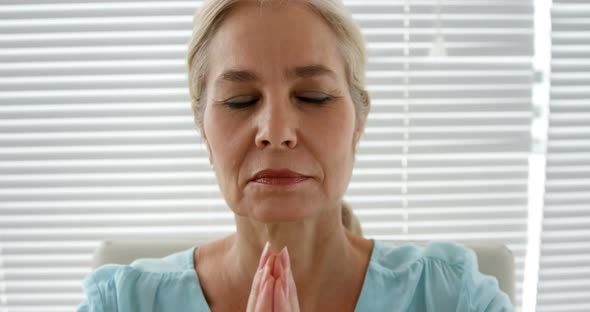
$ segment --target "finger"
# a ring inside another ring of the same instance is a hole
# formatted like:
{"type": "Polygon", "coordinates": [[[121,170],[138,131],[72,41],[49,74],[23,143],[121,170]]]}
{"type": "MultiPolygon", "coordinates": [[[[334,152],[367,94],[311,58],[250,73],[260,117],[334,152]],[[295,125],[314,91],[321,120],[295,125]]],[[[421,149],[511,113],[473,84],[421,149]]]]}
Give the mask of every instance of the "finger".
{"type": "Polygon", "coordinates": [[[281,251],[279,255],[281,260],[283,261],[283,268],[287,268],[290,267],[290,260],[287,246],[285,246],[281,251]]]}
{"type": "Polygon", "coordinates": [[[275,256],[275,260],[273,272],[273,276],[277,279],[279,278],[284,270],[283,260],[282,260],[284,252],[283,253],[284,249],[283,250],[278,256],[275,256]]]}
{"type": "MultiPolygon", "coordinates": [[[[261,285],[265,277],[264,273],[265,274],[264,268],[261,268],[256,271],[253,281],[250,293],[248,300],[247,309],[248,312],[253,312],[254,310],[257,299],[261,291],[261,285]]],[[[266,273],[267,276],[269,274],[267,273],[266,273]]]]}
{"type": "Polygon", "coordinates": [[[284,312],[289,310],[289,307],[286,296],[287,298],[286,290],[284,287],[284,271],[281,258],[284,252],[278,255],[280,256],[276,256],[273,275],[275,276],[275,287],[273,291],[273,311],[280,312],[284,312]]]}
{"type": "Polygon", "coordinates": [[[281,266],[283,272],[278,276],[284,275],[283,283],[285,283],[282,285],[287,293],[285,295],[288,299],[288,289],[289,291],[288,284],[288,275],[285,275],[285,273],[286,269],[290,268],[290,263],[287,246],[285,246],[278,256],[282,265],[281,266]]]}
{"type": "Polygon", "coordinates": [[[261,280],[259,286],[259,293],[261,292],[263,287],[266,282],[272,278],[272,274],[270,264],[271,266],[270,261],[274,256],[275,255],[271,255],[269,259],[265,265],[263,270],[261,274],[261,280]]]}
{"type": "Polygon", "coordinates": [[[286,274],[287,280],[285,281],[288,286],[287,287],[288,296],[287,297],[291,311],[300,311],[297,290],[290,268],[286,269],[286,274]]]}
{"type": "Polygon", "coordinates": [[[287,248],[285,248],[285,255],[284,260],[286,263],[285,274],[287,287],[287,294],[288,292],[287,298],[289,302],[289,306],[291,307],[291,311],[299,311],[299,303],[297,294],[297,290],[294,279],[292,273],[290,263],[290,259],[287,248]]]}
{"type": "MultiPolygon", "coordinates": [[[[269,263],[267,262],[262,270],[257,274],[259,275],[258,280],[258,285],[256,285],[256,290],[252,289],[251,294],[254,293],[250,299],[249,298],[248,307],[252,307],[253,311],[260,311],[260,306],[263,305],[264,300],[269,300],[261,298],[265,296],[264,292],[264,288],[269,286],[268,284],[273,278],[270,272],[269,263]]],[[[270,298],[272,301],[272,293],[271,294],[270,298]]],[[[268,294],[265,295],[268,297],[268,294]]]]}
{"type": "Polygon", "coordinates": [[[264,284],[262,291],[257,299],[256,307],[255,312],[265,312],[272,311],[273,303],[273,294],[272,292],[275,286],[275,282],[273,276],[268,276],[268,278],[264,284]]]}
{"type": "MultiPolygon", "coordinates": [[[[277,283],[280,283],[280,285],[284,293],[284,297],[288,300],[289,296],[288,275],[287,269],[284,264],[283,265],[284,261],[285,260],[281,259],[279,260],[281,261],[277,260],[277,264],[275,264],[275,267],[278,267],[277,274],[278,274],[277,283]]],[[[280,256],[285,258],[285,255],[280,256]]]]}
{"type": "MultiPolygon", "coordinates": [[[[288,266],[288,260],[286,266],[281,265],[281,272],[280,279],[281,287],[283,288],[285,297],[288,301],[289,297],[289,282],[288,284],[289,279],[290,269],[288,266]]],[[[284,257],[289,257],[285,255],[284,257]]]]}
{"type": "MultiPolygon", "coordinates": [[[[285,287],[285,275],[283,274],[275,281],[274,294],[273,303],[274,303],[273,307],[274,307],[273,311],[280,312],[287,312],[292,311],[291,306],[289,302],[287,297],[287,293],[285,287]]],[[[284,273],[282,269],[280,270],[284,273]]]]}
{"type": "Polygon", "coordinates": [[[268,260],[272,255],[269,251],[270,245],[268,241],[264,248],[259,262],[259,266],[255,274],[252,285],[250,293],[248,300],[247,308],[247,312],[254,311],[255,305],[258,297],[261,292],[262,286],[263,283],[269,274],[269,269],[267,264],[268,260]]]}
{"type": "Polygon", "coordinates": [[[266,262],[271,254],[270,249],[270,243],[267,241],[263,250],[260,257],[258,269],[259,269],[263,268],[266,263],[266,262]]]}
{"type": "Polygon", "coordinates": [[[269,255],[266,266],[270,267],[269,268],[269,272],[271,275],[274,274],[274,268],[276,260],[276,255],[275,255],[271,253],[271,255],[269,255]]]}
{"type": "Polygon", "coordinates": [[[285,269],[283,265],[283,262],[278,256],[275,265],[275,277],[277,283],[276,286],[280,285],[284,293],[285,298],[288,298],[288,294],[287,292],[288,290],[287,277],[285,269]]]}

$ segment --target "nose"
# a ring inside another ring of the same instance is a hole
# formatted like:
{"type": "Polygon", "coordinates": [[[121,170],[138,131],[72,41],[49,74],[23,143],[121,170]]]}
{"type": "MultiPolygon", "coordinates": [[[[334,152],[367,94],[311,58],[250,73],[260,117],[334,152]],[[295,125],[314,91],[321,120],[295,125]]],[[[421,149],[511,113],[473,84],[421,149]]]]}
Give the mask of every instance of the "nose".
{"type": "Polygon", "coordinates": [[[297,135],[298,127],[297,112],[291,106],[290,101],[276,102],[264,103],[264,107],[260,113],[258,120],[258,129],[255,140],[256,146],[260,148],[267,148],[283,150],[293,149],[297,144],[297,135]]]}

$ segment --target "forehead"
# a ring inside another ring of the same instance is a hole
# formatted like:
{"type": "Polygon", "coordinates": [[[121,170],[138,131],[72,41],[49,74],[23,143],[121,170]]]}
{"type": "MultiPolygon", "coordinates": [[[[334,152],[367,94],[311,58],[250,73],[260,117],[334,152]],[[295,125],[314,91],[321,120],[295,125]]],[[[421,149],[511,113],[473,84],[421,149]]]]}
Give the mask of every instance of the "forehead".
{"type": "Polygon", "coordinates": [[[255,0],[238,3],[227,15],[214,36],[209,47],[209,61],[208,80],[215,80],[225,72],[233,70],[250,71],[262,80],[269,79],[295,79],[298,75],[288,75],[296,69],[305,66],[321,66],[333,72],[334,78],[345,79],[344,63],[339,51],[337,37],[326,21],[305,4],[299,1],[281,1],[281,5],[273,4],[258,5],[255,0]]]}

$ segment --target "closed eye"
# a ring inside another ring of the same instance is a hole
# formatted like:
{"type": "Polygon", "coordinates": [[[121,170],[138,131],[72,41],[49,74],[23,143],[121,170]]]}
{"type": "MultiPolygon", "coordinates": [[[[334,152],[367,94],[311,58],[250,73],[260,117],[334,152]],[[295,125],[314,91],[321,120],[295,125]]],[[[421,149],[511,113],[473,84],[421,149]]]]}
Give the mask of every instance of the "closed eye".
{"type": "Polygon", "coordinates": [[[224,105],[228,106],[229,108],[236,109],[242,109],[254,104],[255,104],[258,99],[256,98],[254,98],[248,101],[230,101],[224,102],[224,105]]]}
{"type": "Polygon", "coordinates": [[[302,101],[318,104],[324,104],[328,102],[332,99],[330,96],[322,97],[303,97],[299,96],[296,98],[302,101]]]}
{"type": "MultiPolygon", "coordinates": [[[[227,101],[223,104],[230,108],[235,109],[243,109],[255,104],[258,100],[257,98],[253,98],[253,99],[246,101],[227,101]]],[[[332,96],[318,97],[309,97],[297,96],[296,98],[301,101],[302,101],[315,104],[325,104],[331,100],[332,100],[332,96]]]]}

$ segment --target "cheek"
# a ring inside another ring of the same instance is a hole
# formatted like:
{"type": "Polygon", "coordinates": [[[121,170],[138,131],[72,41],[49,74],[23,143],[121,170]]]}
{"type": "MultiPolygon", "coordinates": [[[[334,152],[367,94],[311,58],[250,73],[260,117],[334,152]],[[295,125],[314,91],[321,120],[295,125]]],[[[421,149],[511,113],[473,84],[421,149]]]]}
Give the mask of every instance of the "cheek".
{"type": "Polygon", "coordinates": [[[236,127],[237,123],[233,122],[215,111],[205,112],[203,124],[203,127],[210,150],[209,152],[212,159],[219,185],[222,191],[231,194],[237,180],[239,169],[239,165],[244,154],[243,148],[245,139],[243,136],[244,132],[236,127]]]}
{"type": "Polygon", "coordinates": [[[204,114],[203,128],[212,153],[215,158],[223,157],[230,151],[237,140],[237,134],[241,133],[237,127],[238,124],[220,112],[215,108],[207,109],[204,114]]]}
{"type": "Polygon", "coordinates": [[[355,122],[354,110],[350,109],[342,112],[330,122],[329,129],[325,129],[323,133],[329,133],[327,146],[333,146],[337,151],[334,156],[342,160],[345,160],[342,158],[348,158],[343,156],[351,154],[350,148],[353,141],[355,122]]]}
{"type": "Polygon", "coordinates": [[[325,180],[325,185],[329,190],[330,193],[340,193],[344,192],[348,184],[352,170],[352,165],[354,157],[353,141],[353,137],[355,121],[354,111],[342,111],[338,115],[331,118],[326,118],[319,124],[320,128],[315,130],[315,133],[322,133],[323,135],[315,136],[320,139],[316,141],[316,151],[320,156],[324,168],[325,180]]]}

